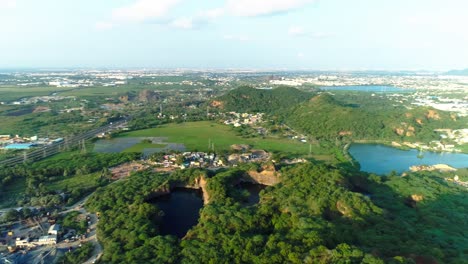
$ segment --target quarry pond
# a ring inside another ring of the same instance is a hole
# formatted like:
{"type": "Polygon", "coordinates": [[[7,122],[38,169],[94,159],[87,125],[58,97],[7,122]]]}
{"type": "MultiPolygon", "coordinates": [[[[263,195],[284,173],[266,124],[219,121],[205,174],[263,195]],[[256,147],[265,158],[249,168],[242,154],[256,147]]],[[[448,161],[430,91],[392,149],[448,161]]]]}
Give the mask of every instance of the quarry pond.
{"type": "MultiPolygon", "coordinates": [[[[162,216],[155,216],[155,221],[159,224],[160,235],[172,235],[181,238],[185,237],[188,231],[198,223],[200,212],[204,205],[202,190],[189,188],[177,187],[166,194],[157,196],[148,200],[148,202],[158,207],[163,212],[162,216]]],[[[260,191],[264,190],[267,186],[260,184],[256,184],[248,182],[242,182],[235,187],[248,192],[248,197],[241,203],[245,206],[252,206],[258,203],[260,199],[260,191]]]]}
{"type": "Polygon", "coordinates": [[[455,168],[463,168],[468,167],[468,154],[458,153],[449,153],[421,152],[415,149],[407,150],[403,150],[379,144],[352,144],[349,149],[349,153],[354,159],[360,163],[361,171],[379,174],[387,174],[393,171],[400,173],[408,171],[410,166],[417,165],[428,165],[445,164],[455,168]]]}
{"type": "Polygon", "coordinates": [[[202,193],[201,190],[184,188],[175,188],[168,194],[151,199],[149,202],[155,205],[165,213],[160,220],[159,228],[162,235],[173,235],[179,238],[183,238],[190,229],[198,223],[199,212],[203,205],[202,193]]]}
{"type": "Polygon", "coordinates": [[[168,143],[166,137],[116,137],[118,138],[104,139],[100,139],[95,142],[94,151],[101,153],[109,153],[132,152],[141,152],[144,156],[148,156],[152,154],[157,152],[176,151],[185,151],[186,149],[185,144],[173,143],[168,143]]]}

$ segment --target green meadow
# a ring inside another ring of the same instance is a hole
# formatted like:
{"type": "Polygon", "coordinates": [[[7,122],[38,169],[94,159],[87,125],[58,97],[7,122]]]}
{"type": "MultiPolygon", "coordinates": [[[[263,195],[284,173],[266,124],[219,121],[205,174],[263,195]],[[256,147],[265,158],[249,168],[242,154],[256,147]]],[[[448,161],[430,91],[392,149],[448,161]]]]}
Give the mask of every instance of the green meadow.
{"type": "MultiPolygon", "coordinates": [[[[263,138],[259,137],[251,138],[243,138],[237,135],[229,126],[207,121],[201,121],[199,122],[173,123],[159,126],[155,128],[128,132],[119,134],[119,137],[166,137],[168,143],[177,143],[184,144],[188,150],[209,151],[209,143],[214,144],[215,150],[229,150],[231,145],[236,144],[247,144],[256,149],[263,149],[272,152],[280,152],[294,154],[304,155],[309,153],[309,144],[285,138],[277,138],[269,137],[263,138]]],[[[329,154],[329,152],[317,145],[312,145],[312,153],[317,155],[329,154]]]]}

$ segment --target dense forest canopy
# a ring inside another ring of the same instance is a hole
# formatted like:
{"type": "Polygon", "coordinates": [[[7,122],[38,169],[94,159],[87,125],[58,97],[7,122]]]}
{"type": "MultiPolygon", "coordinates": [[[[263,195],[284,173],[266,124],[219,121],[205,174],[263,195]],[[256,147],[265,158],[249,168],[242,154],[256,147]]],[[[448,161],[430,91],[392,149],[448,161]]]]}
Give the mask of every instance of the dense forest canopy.
{"type": "Polygon", "coordinates": [[[321,93],[308,101],[294,106],[283,112],[283,118],[285,123],[318,139],[333,139],[339,137],[347,137],[352,139],[383,140],[404,140],[413,141],[418,140],[429,141],[439,139],[440,135],[433,130],[440,128],[451,128],[456,129],[461,128],[466,124],[467,118],[455,118],[447,112],[440,111],[427,107],[415,107],[411,109],[393,106],[388,102],[376,109],[377,106],[369,107],[364,101],[362,105],[351,105],[338,101],[331,95],[327,93],[321,93]]]}
{"type": "Polygon", "coordinates": [[[270,90],[265,90],[248,87],[239,87],[212,101],[211,104],[225,111],[250,112],[265,112],[296,130],[317,139],[333,140],[337,138],[374,140],[397,140],[414,141],[421,140],[427,142],[440,139],[440,135],[433,130],[441,128],[459,129],[464,127],[468,121],[468,117],[456,117],[447,112],[436,110],[432,108],[414,106],[410,107],[396,106],[388,99],[384,100],[379,97],[368,97],[364,94],[353,97],[354,104],[339,100],[333,95],[327,92],[306,92],[290,87],[281,87],[270,90]],[[366,98],[366,100],[359,101],[360,98],[366,98]]]}
{"type": "Polygon", "coordinates": [[[244,206],[234,184],[245,172],[245,168],[235,168],[212,175],[199,170],[180,171],[172,175],[155,173],[148,171],[135,174],[128,179],[98,190],[87,203],[87,208],[100,214],[99,235],[104,247],[103,262],[108,263],[316,263],[409,263],[418,262],[461,263],[467,259],[468,242],[467,237],[466,208],[468,202],[466,190],[443,180],[443,176],[436,173],[417,173],[402,177],[392,176],[382,177],[355,172],[351,173],[338,168],[309,163],[283,167],[280,171],[281,182],[262,191],[260,202],[254,206],[244,206]],[[157,190],[166,189],[174,182],[192,184],[199,177],[207,177],[207,188],[211,198],[201,211],[199,222],[181,241],[173,236],[160,236],[157,219],[161,212],[156,206],[146,201],[157,190]]]}
{"type": "Polygon", "coordinates": [[[288,108],[293,105],[306,101],[312,97],[313,93],[306,92],[290,87],[280,87],[273,89],[256,89],[248,86],[244,86],[230,91],[224,95],[211,102],[212,105],[220,108],[225,111],[246,112],[265,112],[267,113],[276,112],[282,109],[288,108]]]}

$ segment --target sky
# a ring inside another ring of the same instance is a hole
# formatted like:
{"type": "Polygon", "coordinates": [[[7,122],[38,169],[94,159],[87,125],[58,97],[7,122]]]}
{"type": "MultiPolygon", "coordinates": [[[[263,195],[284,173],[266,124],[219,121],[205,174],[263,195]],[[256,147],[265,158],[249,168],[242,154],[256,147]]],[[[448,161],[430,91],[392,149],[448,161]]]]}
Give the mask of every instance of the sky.
{"type": "Polygon", "coordinates": [[[0,68],[129,68],[260,69],[311,70],[444,70],[468,68],[468,1],[462,0],[214,0],[0,0],[0,68]]]}

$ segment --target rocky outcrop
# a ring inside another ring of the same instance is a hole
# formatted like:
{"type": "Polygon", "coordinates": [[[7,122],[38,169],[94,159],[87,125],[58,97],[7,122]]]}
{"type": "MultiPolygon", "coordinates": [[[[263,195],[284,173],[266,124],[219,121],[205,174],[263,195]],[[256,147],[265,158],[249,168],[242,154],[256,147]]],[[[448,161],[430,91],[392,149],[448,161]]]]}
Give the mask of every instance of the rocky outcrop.
{"type": "Polygon", "coordinates": [[[422,195],[416,194],[412,194],[411,197],[412,200],[416,202],[419,202],[423,200],[424,199],[422,195]]]}
{"type": "Polygon", "coordinates": [[[452,113],[451,112],[450,117],[453,121],[457,121],[458,120],[457,115],[458,114],[452,113]]]}
{"type": "Polygon", "coordinates": [[[159,197],[170,194],[173,189],[176,188],[198,189],[202,190],[203,200],[205,205],[209,203],[210,199],[210,197],[206,187],[207,182],[204,176],[199,176],[201,177],[196,178],[194,184],[188,184],[180,182],[172,182],[168,184],[165,184],[158,189],[152,192],[147,198],[147,200],[159,197]]]}
{"type": "Polygon", "coordinates": [[[394,130],[396,134],[400,136],[404,134],[405,130],[404,132],[404,129],[400,128],[397,128],[394,130]]]}
{"type": "Polygon", "coordinates": [[[351,131],[340,131],[339,134],[339,136],[346,136],[351,135],[354,133],[351,131]]]}
{"type": "Polygon", "coordinates": [[[167,185],[169,184],[164,184],[164,185],[157,189],[152,192],[146,198],[146,200],[150,200],[156,198],[170,194],[171,190],[171,186],[167,185]]]}
{"type": "Polygon", "coordinates": [[[276,184],[280,182],[280,176],[279,172],[277,172],[274,166],[275,165],[265,165],[260,172],[252,170],[253,171],[248,171],[246,176],[248,181],[253,181],[254,183],[263,184],[261,185],[271,186],[276,184]]]}
{"type": "Polygon", "coordinates": [[[337,209],[343,216],[347,217],[351,217],[352,215],[352,209],[350,208],[344,203],[340,201],[338,201],[336,203],[336,207],[337,209]]]}
{"type": "Polygon", "coordinates": [[[218,108],[223,108],[224,106],[224,102],[215,100],[213,101],[212,101],[210,105],[213,107],[218,108]]]}
{"type": "Polygon", "coordinates": [[[144,90],[140,92],[138,96],[138,101],[143,102],[149,102],[154,101],[159,99],[159,95],[157,92],[149,90],[144,90]]]}
{"type": "Polygon", "coordinates": [[[33,111],[33,113],[39,113],[51,111],[51,108],[50,108],[46,106],[40,106],[36,107],[33,111]]]}
{"type": "Polygon", "coordinates": [[[251,149],[251,146],[246,144],[234,144],[230,146],[231,149],[235,151],[246,151],[251,149]]]}
{"type": "Polygon", "coordinates": [[[195,182],[194,186],[197,187],[202,190],[203,196],[203,198],[204,204],[208,204],[210,200],[210,196],[208,192],[207,191],[206,184],[207,186],[207,180],[202,176],[201,176],[195,180],[195,182]]]}
{"type": "Polygon", "coordinates": [[[127,95],[121,95],[123,96],[119,96],[119,100],[124,103],[130,102],[129,101],[129,96],[127,95]]]}
{"type": "Polygon", "coordinates": [[[426,114],[426,118],[430,119],[439,120],[440,118],[440,117],[437,111],[433,110],[428,110],[428,112],[426,114]]]}
{"type": "Polygon", "coordinates": [[[424,165],[418,165],[412,166],[410,167],[410,171],[414,172],[421,171],[431,171],[450,172],[457,171],[457,169],[452,167],[445,164],[437,164],[435,165],[430,166],[424,165]]]}

